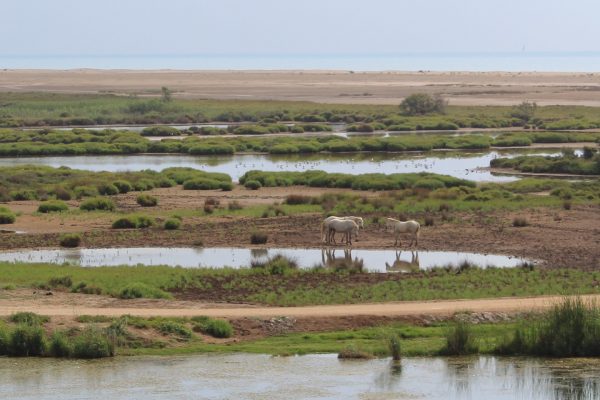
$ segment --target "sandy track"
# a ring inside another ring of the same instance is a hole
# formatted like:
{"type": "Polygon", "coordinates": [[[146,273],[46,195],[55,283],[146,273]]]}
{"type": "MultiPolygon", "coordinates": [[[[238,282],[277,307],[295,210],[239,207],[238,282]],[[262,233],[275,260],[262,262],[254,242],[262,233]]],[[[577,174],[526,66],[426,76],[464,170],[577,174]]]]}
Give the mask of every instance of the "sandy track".
{"type": "Polygon", "coordinates": [[[560,104],[600,106],[600,89],[598,73],[480,72],[399,72],[395,71],[377,72],[327,71],[172,71],[96,70],[0,70],[0,92],[39,91],[70,93],[103,93],[155,95],[161,86],[167,86],[175,91],[175,97],[191,98],[265,100],[294,100],[333,103],[364,104],[397,104],[406,96],[417,91],[444,95],[454,105],[512,105],[527,99],[542,105],[560,104]]]}
{"type": "MultiPolygon", "coordinates": [[[[97,315],[118,316],[126,314],[140,316],[189,317],[201,315],[213,317],[236,318],[246,318],[250,317],[265,318],[283,316],[302,318],[309,317],[315,318],[361,316],[388,316],[392,317],[426,315],[450,315],[459,311],[486,312],[508,312],[506,313],[543,310],[563,300],[564,296],[543,296],[543,297],[466,300],[380,303],[375,304],[337,305],[299,307],[266,307],[204,308],[200,307],[194,308],[123,308],[115,307],[105,308],[101,307],[55,306],[36,305],[38,306],[7,305],[0,300],[0,315],[5,316],[22,311],[31,311],[39,314],[53,316],[97,315]]],[[[600,301],[600,295],[581,296],[584,301],[600,301]]]]}

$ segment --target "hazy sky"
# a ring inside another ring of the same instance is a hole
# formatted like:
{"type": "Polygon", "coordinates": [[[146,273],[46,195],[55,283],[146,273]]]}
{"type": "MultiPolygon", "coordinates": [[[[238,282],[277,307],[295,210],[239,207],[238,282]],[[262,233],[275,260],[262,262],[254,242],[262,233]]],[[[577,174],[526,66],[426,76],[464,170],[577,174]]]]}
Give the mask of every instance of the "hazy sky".
{"type": "Polygon", "coordinates": [[[543,51],[600,51],[600,0],[295,0],[0,0],[0,55],[162,55],[175,54],[250,55],[341,54],[389,54],[407,52],[478,52],[543,51]]]}

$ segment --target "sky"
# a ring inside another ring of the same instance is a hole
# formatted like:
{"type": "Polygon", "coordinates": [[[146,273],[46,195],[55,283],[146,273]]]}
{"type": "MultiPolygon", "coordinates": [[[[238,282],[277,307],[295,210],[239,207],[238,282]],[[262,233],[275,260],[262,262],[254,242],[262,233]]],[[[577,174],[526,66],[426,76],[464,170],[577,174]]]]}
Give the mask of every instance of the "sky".
{"type": "Polygon", "coordinates": [[[410,53],[465,52],[600,52],[600,0],[295,0],[0,0],[0,56],[89,55],[306,55],[377,55],[410,53]]]}

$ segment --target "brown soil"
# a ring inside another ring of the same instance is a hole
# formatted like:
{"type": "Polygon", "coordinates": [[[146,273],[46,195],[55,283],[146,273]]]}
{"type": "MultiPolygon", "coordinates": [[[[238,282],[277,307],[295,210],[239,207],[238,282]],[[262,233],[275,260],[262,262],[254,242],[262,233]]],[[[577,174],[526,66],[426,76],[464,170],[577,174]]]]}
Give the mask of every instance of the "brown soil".
{"type": "Polygon", "coordinates": [[[595,73],[485,72],[391,72],[309,71],[144,71],[122,70],[86,70],[0,70],[0,91],[41,91],[75,93],[105,93],[155,95],[161,86],[167,86],[174,91],[176,97],[221,99],[278,100],[295,100],[334,103],[373,104],[399,104],[402,98],[414,92],[424,92],[443,95],[454,105],[510,105],[519,103],[525,99],[536,102],[540,105],[600,105],[599,75],[595,73]]]}
{"type": "MultiPolygon", "coordinates": [[[[569,267],[591,269],[600,268],[600,207],[596,205],[574,205],[571,210],[545,208],[541,209],[529,209],[512,212],[503,211],[471,213],[450,213],[453,221],[443,222],[439,213],[432,213],[436,225],[422,228],[418,249],[424,250],[440,250],[503,254],[539,260],[548,267],[569,267]],[[518,228],[511,225],[516,216],[527,218],[529,226],[518,228]]],[[[91,218],[79,217],[63,221],[58,216],[38,217],[24,215],[10,228],[30,232],[24,235],[2,234],[1,249],[57,247],[59,232],[70,230],[83,231],[83,247],[177,246],[203,245],[209,247],[321,247],[320,234],[321,214],[304,214],[296,216],[285,216],[269,218],[225,217],[185,217],[183,229],[175,231],[164,231],[158,227],[144,230],[110,230],[111,217],[95,216],[91,218]],[[263,246],[250,246],[249,235],[254,231],[266,232],[269,236],[268,243],[263,246]]],[[[160,197],[163,209],[180,208],[184,205],[201,207],[206,196],[222,196],[222,205],[235,198],[243,202],[271,202],[282,199],[288,190],[298,193],[315,194],[320,191],[306,188],[280,188],[255,191],[237,189],[232,192],[214,192],[210,193],[164,189],[154,192],[160,197]]],[[[382,225],[370,223],[361,233],[358,242],[353,243],[356,248],[393,248],[393,239],[382,225]]],[[[122,208],[134,207],[134,195],[124,195],[117,200],[122,208]]],[[[22,203],[10,203],[10,207],[16,209],[29,206],[22,203]]]]}

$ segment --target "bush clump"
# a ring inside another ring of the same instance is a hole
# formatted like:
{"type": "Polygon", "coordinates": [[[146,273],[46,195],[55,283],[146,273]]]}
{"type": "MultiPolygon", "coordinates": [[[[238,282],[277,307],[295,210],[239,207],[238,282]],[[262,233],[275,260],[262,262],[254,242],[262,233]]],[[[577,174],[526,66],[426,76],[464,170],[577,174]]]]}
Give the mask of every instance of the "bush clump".
{"type": "Polygon", "coordinates": [[[136,201],[140,206],[145,207],[153,207],[157,205],[159,200],[155,197],[147,194],[141,194],[137,196],[136,201]]]}
{"type": "Polygon", "coordinates": [[[178,219],[173,218],[171,219],[167,219],[164,224],[164,229],[167,230],[175,230],[179,229],[181,225],[181,221],[178,219]]]}
{"type": "Polygon", "coordinates": [[[140,282],[136,282],[127,285],[120,291],[118,297],[122,299],[147,298],[164,299],[168,299],[172,297],[169,293],[159,289],[140,282]]]}
{"type": "Polygon", "coordinates": [[[101,195],[115,195],[121,192],[119,190],[114,184],[109,183],[105,183],[97,186],[98,193],[101,195]]]}
{"type": "Polygon", "coordinates": [[[154,219],[151,217],[143,215],[131,215],[129,216],[121,217],[113,222],[112,227],[114,229],[138,229],[147,228],[154,225],[154,219]]]}
{"type": "Polygon", "coordinates": [[[81,235],[76,233],[68,233],[66,234],[62,234],[59,239],[59,243],[61,247],[66,247],[71,248],[78,247],[81,243],[81,239],[82,241],[81,235]]]}
{"type": "Polygon", "coordinates": [[[215,319],[210,318],[206,317],[196,317],[191,320],[198,322],[194,327],[194,331],[198,331],[216,338],[230,338],[233,334],[233,328],[229,322],[225,320],[215,319]]]}
{"type": "Polygon", "coordinates": [[[108,334],[97,328],[92,326],[85,329],[82,333],[75,338],[73,342],[72,355],[77,358],[92,359],[96,358],[111,357],[115,355],[115,342],[109,338],[108,334]]]}
{"type": "Polygon", "coordinates": [[[250,240],[251,244],[264,244],[266,243],[268,239],[268,235],[266,233],[260,232],[253,232],[250,237],[250,240]]]}
{"type": "Polygon", "coordinates": [[[113,184],[118,190],[121,194],[127,193],[133,190],[133,187],[130,182],[123,180],[120,180],[113,182],[113,184]]]}
{"type": "Polygon", "coordinates": [[[97,197],[91,198],[86,200],[81,203],[80,208],[81,210],[88,211],[100,210],[103,211],[114,211],[115,207],[114,203],[110,199],[103,197],[97,197]]]}
{"type": "Polygon", "coordinates": [[[441,353],[445,355],[464,355],[476,353],[478,350],[472,330],[471,324],[464,320],[457,320],[454,324],[446,333],[446,344],[441,353]]]}
{"type": "Polygon", "coordinates": [[[9,341],[8,351],[10,355],[23,357],[32,356],[40,356],[44,354],[46,341],[45,340],[45,334],[43,328],[39,325],[19,324],[12,332],[9,341]]]}
{"type": "Polygon", "coordinates": [[[253,180],[248,180],[250,181],[246,181],[244,185],[247,189],[253,190],[257,190],[261,188],[262,186],[262,185],[259,181],[253,180]]]}
{"type": "Polygon", "coordinates": [[[1,207],[0,205],[0,224],[10,224],[14,223],[16,219],[16,215],[6,207],[1,207]]]}
{"type": "Polygon", "coordinates": [[[192,336],[192,331],[187,327],[180,323],[174,321],[166,320],[158,323],[156,328],[160,333],[165,334],[174,334],[179,336],[185,339],[190,339],[192,336]]]}
{"type": "Polygon", "coordinates": [[[43,213],[60,212],[67,211],[68,209],[68,205],[64,202],[60,200],[50,200],[48,201],[42,202],[38,207],[38,212],[43,213]]]}

